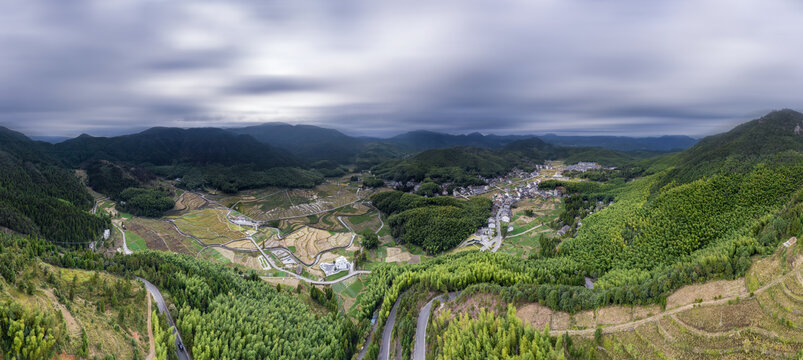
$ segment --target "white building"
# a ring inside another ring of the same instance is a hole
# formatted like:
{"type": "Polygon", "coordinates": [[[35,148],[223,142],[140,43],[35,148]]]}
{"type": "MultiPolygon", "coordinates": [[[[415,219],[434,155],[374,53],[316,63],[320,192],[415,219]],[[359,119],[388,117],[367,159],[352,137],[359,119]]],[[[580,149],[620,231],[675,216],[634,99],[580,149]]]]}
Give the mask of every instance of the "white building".
{"type": "Polygon", "coordinates": [[[110,236],[110,229],[105,229],[103,233],[103,238],[104,240],[108,240],[110,236]]]}
{"type": "Polygon", "coordinates": [[[342,271],[348,271],[351,267],[351,263],[343,256],[341,256],[336,259],[334,263],[321,263],[320,266],[321,270],[325,273],[326,276],[330,276],[338,273],[342,271]]]}
{"type": "Polygon", "coordinates": [[[231,218],[231,222],[237,225],[244,226],[255,226],[258,224],[257,223],[246,218],[242,217],[236,217],[232,219],[231,218]]]}
{"type": "Polygon", "coordinates": [[[339,256],[335,261],[335,269],[339,271],[348,270],[352,266],[344,256],[339,256]]]}

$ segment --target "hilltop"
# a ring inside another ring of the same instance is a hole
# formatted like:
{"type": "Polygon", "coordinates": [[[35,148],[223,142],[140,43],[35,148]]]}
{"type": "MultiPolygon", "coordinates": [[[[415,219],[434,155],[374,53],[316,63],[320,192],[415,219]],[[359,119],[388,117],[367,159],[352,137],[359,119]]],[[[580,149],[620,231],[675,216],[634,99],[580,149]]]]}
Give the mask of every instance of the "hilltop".
{"type": "Polygon", "coordinates": [[[53,152],[70,164],[77,165],[87,160],[98,159],[136,163],[149,163],[155,165],[167,165],[177,163],[188,163],[197,165],[216,164],[227,166],[238,164],[250,164],[262,169],[274,167],[300,165],[299,161],[288,153],[257,141],[250,136],[233,134],[221,129],[213,128],[196,128],[188,129],[155,127],[136,134],[113,137],[93,137],[85,134],[75,138],[53,145],[53,152]]]}
{"type": "Polygon", "coordinates": [[[769,164],[792,164],[803,160],[803,114],[793,110],[786,109],[772,112],[760,118],[744,123],[725,133],[707,137],[686,151],[678,155],[676,162],[676,170],[667,176],[681,182],[686,182],[700,177],[718,173],[743,172],[747,171],[759,162],[765,162],[769,164]]]}
{"type": "Polygon", "coordinates": [[[352,162],[358,154],[366,149],[365,142],[359,139],[348,136],[337,130],[308,125],[291,125],[283,123],[266,123],[260,125],[238,128],[226,129],[235,134],[248,135],[261,142],[281,149],[302,158],[313,161],[326,160],[337,162],[352,162]]]}

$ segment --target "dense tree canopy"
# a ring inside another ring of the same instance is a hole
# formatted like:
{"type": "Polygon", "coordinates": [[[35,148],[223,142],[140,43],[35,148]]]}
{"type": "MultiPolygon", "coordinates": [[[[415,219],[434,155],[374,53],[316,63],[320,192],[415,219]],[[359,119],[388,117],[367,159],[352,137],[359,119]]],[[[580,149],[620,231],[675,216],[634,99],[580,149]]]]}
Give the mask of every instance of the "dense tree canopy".
{"type": "Polygon", "coordinates": [[[484,198],[476,198],[466,201],[448,197],[441,197],[427,198],[419,195],[409,194],[398,191],[378,193],[372,197],[372,203],[381,211],[389,216],[388,221],[393,236],[404,242],[411,243],[420,246],[430,254],[438,253],[453,248],[473,233],[486,222],[490,215],[491,201],[484,198]]]}

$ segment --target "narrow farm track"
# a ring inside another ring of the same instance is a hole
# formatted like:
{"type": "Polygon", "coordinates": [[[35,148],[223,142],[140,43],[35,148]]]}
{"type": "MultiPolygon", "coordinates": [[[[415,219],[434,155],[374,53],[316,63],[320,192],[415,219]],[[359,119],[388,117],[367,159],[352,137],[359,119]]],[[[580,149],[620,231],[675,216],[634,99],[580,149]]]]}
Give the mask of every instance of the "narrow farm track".
{"type": "Polygon", "coordinates": [[[124,255],[128,255],[133,254],[133,250],[132,252],[127,246],[126,234],[125,233],[118,225],[114,224],[113,225],[122,235],[123,245],[122,250],[123,248],[123,253],[124,255]]]}
{"type": "MultiPolygon", "coordinates": [[[[679,313],[696,307],[705,306],[723,305],[736,300],[737,298],[742,299],[750,298],[748,291],[743,293],[725,298],[714,300],[705,301],[700,303],[693,303],[671,309],[655,315],[642,319],[620,324],[600,328],[603,333],[606,334],[633,330],[636,328],[645,324],[657,321],[667,316],[672,316],[679,313]]],[[[756,295],[764,292],[783,281],[787,278],[797,274],[800,270],[799,267],[785,275],[774,279],[753,292],[756,295]]],[[[592,336],[597,329],[585,329],[581,330],[568,330],[560,331],[577,336],[592,336]]]]}
{"type": "Polygon", "coordinates": [[[377,215],[381,225],[380,226],[375,232],[375,234],[378,234],[382,229],[385,225],[383,221],[381,216],[381,212],[377,210],[377,215]]]}
{"type": "Polygon", "coordinates": [[[670,316],[670,318],[683,328],[696,336],[710,338],[730,336],[744,332],[752,332],[757,333],[765,337],[777,339],[781,337],[777,334],[757,327],[746,327],[717,332],[715,331],[707,331],[699,329],[685,322],[678,317],[676,313],[670,316]]]}
{"type": "Polygon", "coordinates": [[[506,238],[511,238],[523,235],[543,226],[543,224],[540,224],[523,232],[512,235],[507,236],[506,238]]]}

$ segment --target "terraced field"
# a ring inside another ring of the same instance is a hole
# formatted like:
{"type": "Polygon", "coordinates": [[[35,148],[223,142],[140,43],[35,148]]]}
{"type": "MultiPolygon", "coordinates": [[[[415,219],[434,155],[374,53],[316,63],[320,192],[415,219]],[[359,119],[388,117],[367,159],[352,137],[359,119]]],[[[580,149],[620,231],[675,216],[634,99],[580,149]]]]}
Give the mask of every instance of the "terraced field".
{"type": "Polygon", "coordinates": [[[194,236],[206,244],[222,244],[233,240],[246,238],[246,232],[253,229],[232,224],[226,220],[226,214],[228,212],[221,209],[210,209],[212,208],[194,211],[190,213],[174,219],[173,222],[182,232],[194,236]]]}
{"type": "MultiPolygon", "coordinates": [[[[665,311],[659,305],[637,306],[613,306],[571,314],[552,310],[544,306],[533,303],[517,303],[517,316],[538,328],[548,327],[554,334],[567,333],[577,342],[594,348],[598,357],[604,359],[732,359],[803,358],[803,258],[803,248],[798,244],[787,248],[782,246],[770,257],[754,262],[746,277],[734,280],[719,280],[683,287],[670,296],[665,311]],[[598,343],[593,337],[597,328],[603,333],[598,343]]],[[[507,305],[496,295],[477,293],[445,305],[455,314],[466,312],[473,313],[483,308],[501,312],[507,305]]]]}
{"type": "Polygon", "coordinates": [[[265,243],[265,247],[283,246],[289,248],[295,248],[294,255],[304,262],[309,263],[313,262],[317,254],[324,250],[348,245],[351,239],[351,234],[345,233],[334,233],[324,230],[305,226],[281,239],[270,240],[265,243]]]}
{"type": "Polygon", "coordinates": [[[219,197],[219,202],[234,209],[255,220],[265,220],[293,218],[321,214],[325,212],[344,207],[370,195],[362,192],[355,185],[331,181],[311,189],[266,189],[247,191],[235,196],[219,197]]]}
{"type": "Polygon", "coordinates": [[[654,320],[636,324],[623,331],[611,331],[603,336],[601,346],[596,348],[601,358],[663,359],[668,358],[700,359],[715,358],[747,359],[768,358],[800,358],[803,354],[803,268],[803,255],[799,246],[790,248],[781,247],[773,256],[756,262],[747,275],[753,297],[745,285],[742,293],[725,295],[719,300],[704,300],[698,305],[684,306],[682,311],[673,312],[664,316],[656,315],[654,320]]]}

